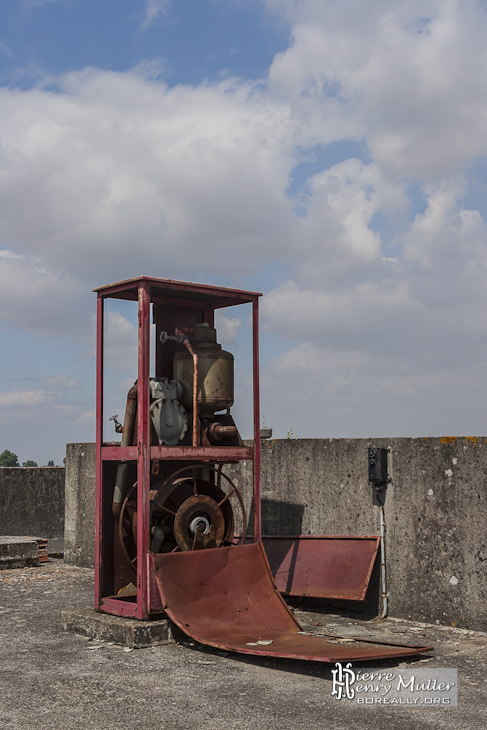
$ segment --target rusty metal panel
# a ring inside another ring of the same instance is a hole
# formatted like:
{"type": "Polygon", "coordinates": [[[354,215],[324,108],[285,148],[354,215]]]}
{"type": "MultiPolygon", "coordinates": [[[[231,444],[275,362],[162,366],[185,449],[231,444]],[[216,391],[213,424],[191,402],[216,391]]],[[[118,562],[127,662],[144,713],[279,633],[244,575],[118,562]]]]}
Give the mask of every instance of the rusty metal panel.
{"type": "Polygon", "coordinates": [[[262,539],[273,577],[279,591],[287,595],[364,601],[380,541],[378,536],[302,536],[269,536],[262,539]]]}
{"type": "Polygon", "coordinates": [[[204,644],[239,653],[324,662],[349,661],[371,661],[377,659],[408,656],[427,651],[432,647],[410,646],[357,640],[347,644],[303,633],[301,627],[274,586],[262,544],[256,543],[250,545],[153,555],[154,568],[164,607],[168,615],[187,635],[204,644]]]}

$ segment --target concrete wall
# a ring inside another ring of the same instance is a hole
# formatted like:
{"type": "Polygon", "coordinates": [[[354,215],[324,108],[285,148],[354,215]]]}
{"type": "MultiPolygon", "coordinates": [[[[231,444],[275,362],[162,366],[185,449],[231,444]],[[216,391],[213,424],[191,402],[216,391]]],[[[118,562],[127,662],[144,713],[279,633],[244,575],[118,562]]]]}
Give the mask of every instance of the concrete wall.
{"type": "Polygon", "coordinates": [[[263,532],[267,534],[379,534],[379,508],[373,504],[373,491],[368,481],[367,447],[371,444],[390,447],[389,465],[392,482],[388,487],[385,500],[387,579],[389,615],[487,630],[487,438],[397,438],[383,439],[278,440],[263,442],[262,464],[263,532]]]}
{"type": "Polygon", "coordinates": [[[38,467],[18,468],[0,467],[0,535],[21,536],[30,536],[50,538],[57,538],[62,537],[64,529],[65,469],[60,467],[38,467]]]}
{"type": "Polygon", "coordinates": [[[83,443],[81,444],[67,444],[66,451],[66,486],[65,509],[64,558],[66,563],[83,567],[94,567],[95,488],[95,443],[83,443]]]}
{"type": "MultiPolygon", "coordinates": [[[[397,438],[393,439],[344,439],[270,440],[262,443],[262,502],[264,534],[379,534],[379,510],[373,499],[373,491],[368,481],[367,447],[371,444],[390,447],[390,473],[392,481],[387,490],[385,503],[387,570],[390,616],[487,630],[487,541],[485,529],[487,513],[487,438],[397,438]]],[[[93,565],[94,523],[94,444],[68,444],[66,484],[66,541],[68,561],[80,565],[93,565]]],[[[225,470],[241,487],[247,498],[251,492],[250,465],[243,463],[225,470]]]]}

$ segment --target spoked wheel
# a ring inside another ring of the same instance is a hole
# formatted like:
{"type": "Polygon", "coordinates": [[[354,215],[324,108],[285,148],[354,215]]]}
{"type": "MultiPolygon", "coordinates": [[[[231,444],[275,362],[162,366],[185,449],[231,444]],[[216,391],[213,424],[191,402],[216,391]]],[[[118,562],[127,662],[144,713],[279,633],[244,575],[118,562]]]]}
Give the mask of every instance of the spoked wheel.
{"type": "Polygon", "coordinates": [[[160,484],[151,503],[151,523],[152,539],[151,548],[153,552],[185,551],[216,547],[233,544],[235,529],[235,520],[232,502],[239,507],[240,537],[239,544],[243,543],[246,530],[246,512],[240,492],[229,477],[222,473],[221,467],[199,464],[181,468],[171,475],[160,484]]]}
{"type": "Polygon", "coordinates": [[[134,570],[136,570],[137,556],[137,523],[136,496],[137,482],[135,482],[128,492],[123,502],[121,507],[118,525],[119,542],[123,552],[128,562],[134,570]]]}

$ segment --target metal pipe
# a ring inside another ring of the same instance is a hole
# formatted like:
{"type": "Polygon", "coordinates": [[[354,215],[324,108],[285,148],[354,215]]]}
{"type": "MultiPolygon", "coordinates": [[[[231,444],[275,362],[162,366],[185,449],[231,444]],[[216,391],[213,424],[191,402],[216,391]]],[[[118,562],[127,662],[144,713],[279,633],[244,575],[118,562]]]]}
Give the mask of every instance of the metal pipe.
{"type": "Polygon", "coordinates": [[[208,429],[208,435],[218,441],[226,437],[231,437],[237,435],[237,427],[233,425],[223,425],[218,422],[212,422],[208,429]]]}
{"type": "Polygon", "coordinates": [[[182,328],[176,328],[175,333],[176,335],[183,336],[182,342],[186,347],[192,356],[193,360],[193,366],[194,370],[193,377],[193,424],[192,447],[198,447],[198,356],[193,349],[182,328]]]}
{"type": "MultiPolygon", "coordinates": [[[[120,447],[131,446],[133,441],[135,418],[137,407],[138,382],[128,391],[126,408],[122,435],[120,447]]],[[[112,503],[112,513],[115,519],[119,522],[121,508],[124,498],[126,487],[126,479],[128,468],[128,462],[122,461],[118,464],[112,503]]]]}
{"type": "Polygon", "coordinates": [[[380,509],[380,533],[381,555],[381,578],[382,594],[383,608],[381,618],[386,618],[388,611],[388,598],[386,582],[386,574],[385,551],[385,532],[386,532],[383,506],[381,504],[380,509]]]}

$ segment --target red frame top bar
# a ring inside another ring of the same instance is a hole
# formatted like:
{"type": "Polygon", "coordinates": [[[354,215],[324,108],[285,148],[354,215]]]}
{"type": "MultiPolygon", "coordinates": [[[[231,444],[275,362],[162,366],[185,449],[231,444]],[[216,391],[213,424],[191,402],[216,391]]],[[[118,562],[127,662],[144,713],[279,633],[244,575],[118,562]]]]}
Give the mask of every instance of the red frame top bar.
{"type": "Polygon", "coordinates": [[[150,285],[150,296],[164,296],[176,300],[191,300],[203,303],[214,309],[237,305],[238,304],[255,302],[261,293],[202,284],[142,276],[93,289],[99,296],[137,301],[138,295],[138,289],[144,283],[150,285]]]}

